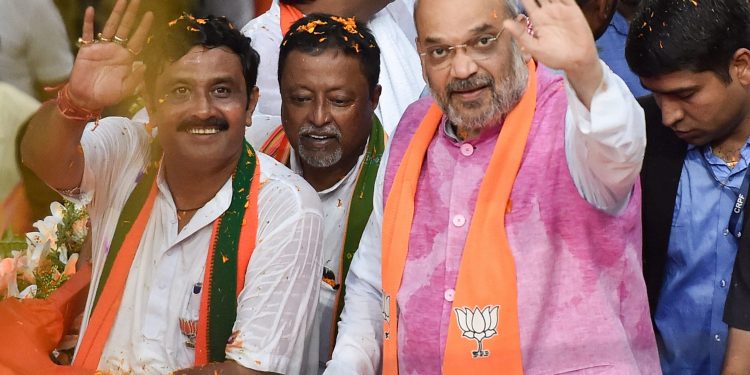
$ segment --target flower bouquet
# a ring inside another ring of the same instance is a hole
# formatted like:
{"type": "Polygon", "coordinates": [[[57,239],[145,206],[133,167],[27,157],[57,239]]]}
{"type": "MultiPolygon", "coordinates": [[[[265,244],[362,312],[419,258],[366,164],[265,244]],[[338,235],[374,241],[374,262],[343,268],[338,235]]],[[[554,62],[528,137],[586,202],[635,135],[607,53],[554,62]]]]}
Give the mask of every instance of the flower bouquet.
{"type": "Polygon", "coordinates": [[[39,231],[26,233],[25,249],[10,249],[10,254],[7,254],[7,248],[19,243],[17,239],[6,237],[0,248],[5,247],[6,254],[0,253],[0,257],[8,256],[0,260],[0,300],[10,297],[23,298],[46,298],[70,278],[76,271],[76,265],[87,234],[88,214],[83,206],[67,201],[63,204],[54,201],[50,206],[51,215],[32,224],[39,231]]]}
{"type": "Polygon", "coordinates": [[[83,206],[68,202],[62,204],[55,202],[50,205],[51,215],[32,224],[38,231],[25,234],[25,238],[16,238],[6,235],[0,242],[0,331],[5,341],[13,345],[0,345],[0,373],[31,374],[49,373],[64,374],[87,373],[69,366],[57,366],[61,363],[67,363],[77,340],[77,335],[67,335],[74,319],[79,316],[85,303],[90,279],[90,265],[84,261],[82,267],[78,265],[78,258],[83,248],[88,230],[88,214],[83,206]]]}

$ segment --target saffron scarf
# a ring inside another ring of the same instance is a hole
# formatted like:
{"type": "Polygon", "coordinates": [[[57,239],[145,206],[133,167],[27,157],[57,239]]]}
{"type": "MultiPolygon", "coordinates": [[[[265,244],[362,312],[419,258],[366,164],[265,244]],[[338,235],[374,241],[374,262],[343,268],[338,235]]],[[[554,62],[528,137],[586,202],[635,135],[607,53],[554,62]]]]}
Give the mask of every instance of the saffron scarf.
{"type": "MultiPolygon", "coordinates": [[[[518,322],[515,265],[505,229],[505,213],[510,204],[510,194],[520,166],[536,104],[536,67],[534,61],[528,61],[529,77],[524,95],[505,120],[479,191],[473,217],[461,260],[452,308],[455,319],[450,320],[442,368],[444,374],[523,374],[518,322]]],[[[418,127],[399,165],[384,211],[382,239],[382,272],[384,331],[383,375],[398,375],[398,311],[396,297],[399,290],[407,257],[410,234],[414,215],[414,200],[423,162],[429,145],[439,127],[443,114],[437,105],[433,104],[418,127]]]]}
{"type": "MultiPolygon", "coordinates": [[[[195,366],[212,362],[222,362],[225,358],[225,347],[236,318],[237,297],[243,288],[247,267],[255,245],[258,218],[257,203],[260,185],[257,158],[251,146],[245,141],[232,181],[233,193],[229,208],[214,222],[204,275],[204,292],[201,297],[200,312],[196,341],[195,366]]],[[[129,197],[119,219],[96,292],[88,327],[78,350],[74,364],[87,369],[96,369],[116,317],[131,266],[152,211],[157,192],[156,180],[161,152],[154,147],[151,152],[152,158],[147,167],[146,171],[129,197]]]]}
{"type": "Polygon", "coordinates": [[[283,164],[288,164],[291,148],[288,138],[287,138],[282,125],[279,125],[271,134],[261,147],[260,151],[272,157],[276,160],[283,164]]]}
{"type": "Polygon", "coordinates": [[[305,16],[304,14],[295,7],[289,4],[279,3],[280,11],[280,26],[283,38],[287,34],[291,26],[298,20],[305,16]]]}

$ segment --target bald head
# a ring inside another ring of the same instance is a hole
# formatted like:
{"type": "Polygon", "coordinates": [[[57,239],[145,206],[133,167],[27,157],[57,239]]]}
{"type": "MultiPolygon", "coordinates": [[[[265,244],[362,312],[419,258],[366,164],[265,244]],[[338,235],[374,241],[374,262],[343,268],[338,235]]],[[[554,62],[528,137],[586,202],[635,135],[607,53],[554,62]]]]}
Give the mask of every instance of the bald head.
{"type": "Polygon", "coordinates": [[[420,27],[420,19],[426,17],[435,21],[439,21],[445,19],[446,14],[454,15],[453,11],[462,9],[480,7],[488,9],[495,16],[505,18],[514,18],[520,13],[517,4],[514,0],[473,0],[469,2],[465,2],[452,0],[415,0],[414,17],[415,24],[418,32],[420,27]]]}

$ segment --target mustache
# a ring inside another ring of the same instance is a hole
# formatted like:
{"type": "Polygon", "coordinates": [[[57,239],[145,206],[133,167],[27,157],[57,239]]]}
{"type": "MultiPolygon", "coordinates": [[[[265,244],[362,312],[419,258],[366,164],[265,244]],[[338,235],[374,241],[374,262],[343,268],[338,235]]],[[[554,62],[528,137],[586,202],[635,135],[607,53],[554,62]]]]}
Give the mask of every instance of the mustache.
{"type": "Polygon", "coordinates": [[[494,80],[490,76],[486,75],[481,75],[477,76],[474,76],[467,79],[455,80],[449,82],[446,89],[449,95],[456,91],[469,91],[477,89],[482,87],[489,86],[494,86],[494,80]]]}
{"type": "Polygon", "coordinates": [[[333,137],[335,137],[339,140],[341,140],[342,136],[341,132],[338,126],[333,123],[329,123],[323,126],[316,126],[310,123],[306,123],[299,129],[299,136],[308,136],[312,134],[333,137]]]}
{"type": "Polygon", "coordinates": [[[225,130],[229,127],[228,123],[225,119],[217,117],[211,117],[207,119],[200,119],[196,117],[191,117],[179,123],[177,130],[180,131],[185,131],[191,128],[202,127],[215,127],[221,130],[225,130]]]}

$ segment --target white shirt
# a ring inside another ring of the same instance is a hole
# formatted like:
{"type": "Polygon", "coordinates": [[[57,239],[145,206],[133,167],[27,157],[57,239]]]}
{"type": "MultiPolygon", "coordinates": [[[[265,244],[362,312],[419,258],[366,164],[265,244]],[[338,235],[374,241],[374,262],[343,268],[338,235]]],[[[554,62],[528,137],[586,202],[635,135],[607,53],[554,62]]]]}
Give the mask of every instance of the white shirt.
{"type": "Polygon", "coordinates": [[[0,201],[6,197],[20,180],[20,175],[16,161],[16,147],[15,143],[18,130],[38,108],[40,104],[37,100],[13,86],[4,82],[0,82],[0,177],[0,201]]]}
{"type": "MultiPolygon", "coordinates": [[[[355,165],[346,176],[329,188],[318,192],[323,208],[324,229],[323,244],[323,266],[334,272],[336,284],[340,284],[343,279],[340,268],[345,233],[349,216],[349,209],[353,192],[355,188],[360,169],[364,160],[364,154],[362,154],[355,165]]],[[[313,341],[318,341],[318,346],[311,345],[308,351],[308,357],[310,361],[307,373],[312,374],[322,372],[326,362],[330,357],[331,338],[333,318],[336,308],[336,295],[338,291],[328,284],[321,280],[320,296],[313,337],[313,341]]],[[[293,148],[290,158],[290,168],[301,176],[302,169],[293,148]]]]}
{"type": "MultiPolygon", "coordinates": [[[[311,334],[319,293],[323,221],[318,197],[304,180],[266,155],[258,154],[261,187],[258,200],[258,222],[256,246],[247,269],[245,287],[238,298],[237,317],[233,330],[238,336],[226,349],[227,357],[250,369],[290,374],[298,374],[304,361],[305,346],[311,334]]],[[[232,194],[231,178],[207,204],[197,211],[189,223],[178,233],[176,209],[167,185],[160,170],[157,180],[158,191],[153,210],[128,277],[120,309],[99,365],[101,370],[116,373],[162,374],[194,365],[194,350],[187,347],[178,325],[178,318],[196,318],[199,298],[190,299],[194,284],[202,280],[213,223],[229,206],[232,194]]],[[[110,242],[122,209],[148,156],[149,139],[143,124],[122,118],[105,118],[96,130],[87,129],[82,139],[86,164],[81,188],[83,196],[94,195],[89,210],[92,224],[93,262],[92,280],[99,280],[110,242]]],[[[88,322],[92,300],[88,300],[84,322],[88,322]]],[[[92,282],[91,291],[97,290],[97,282],[92,282]]]]}
{"type": "MultiPolygon", "coordinates": [[[[414,39],[415,33],[412,19],[413,7],[413,0],[396,0],[374,16],[369,25],[381,51],[381,57],[379,83],[382,87],[379,105],[375,111],[387,134],[391,134],[406,107],[418,98],[425,86],[422,76],[420,60],[416,51],[414,39]]],[[[279,90],[277,71],[279,50],[283,38],[280,27],[280,11],[278,0],[274,0],[269,11],[251,21],[242,28],[242,33],[252,39],[251,45],[261,56],[257,85],[260,91],[260,98],[253,115],[253,126],[249,129],[250,139],[267,139],[270,133],[280,124],[281,96],[279,90]]]]}
{"type": "MultiPolygon", "coordinates": [[[[646,141],[643,111],[630,93],[625,83],[602,62],[604,77],[592,100],[590,111],[582,104],[566,79],[565,84],[568,103],[565,125],[566,156],[569,169],[579,193],[593,206],[615,213],[627,204],[641,167],[646,141]]],[[[339,331],[332,359],[328,364],[325,374],[376,374],[380,368],[382,341],[381,242],[384,204],[383,199],[384,175],[390,151],[386,150],[381,161],[373,198],[373,212],[363,234],[358,250],[355,254],[346,280],[347,290],[344,310],[339,325],[339,331]]]]}
{"type": "Polygon", "coordinates": [[[35,96],[34,82],[54,82],[61,81],[69,75],[72,68],[73,56],[70,50],[69,42],[62,18],[52,0],[0,0],[0,81],[9,82],[29,95],[35,96]]]}

